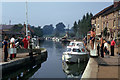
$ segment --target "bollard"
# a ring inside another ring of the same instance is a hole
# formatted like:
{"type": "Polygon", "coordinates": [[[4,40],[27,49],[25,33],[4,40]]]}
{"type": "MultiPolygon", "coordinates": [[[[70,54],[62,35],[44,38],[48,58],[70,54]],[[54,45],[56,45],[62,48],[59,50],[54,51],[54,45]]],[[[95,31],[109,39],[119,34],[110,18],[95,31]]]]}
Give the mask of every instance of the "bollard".
{"type": "Polygon", "coordinates": [[[30,60],[34,59],[33,58],[33,54],[32,45],[31,43],[32,43],[30,40],[30,53],[29,51],[30,60]]]}

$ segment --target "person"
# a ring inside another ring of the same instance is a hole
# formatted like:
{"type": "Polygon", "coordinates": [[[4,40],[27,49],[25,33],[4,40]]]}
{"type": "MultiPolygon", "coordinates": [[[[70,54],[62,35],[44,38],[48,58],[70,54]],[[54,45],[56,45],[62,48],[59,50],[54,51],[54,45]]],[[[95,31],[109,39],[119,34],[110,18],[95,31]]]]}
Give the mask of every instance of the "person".
{"type": "Polygon", "coordinates": [[[99,51],[100,47],[98,43],[97,48],[97,53],[99,57],[99,51]]]}
{"type": "Polygon", "coordinates": [[[28,47],[28,40],[26,35],[25,38],[22,40],[24,44],[24,48],[27,49],[28,47]]]}
{"type": "Polygon", "coordinates": [[[112,37],[111,46],[111,56],[114,56],[114,48],[115,42],[112,37]]]}
{"type": "Polygon", "coordinates": [[[108,44],[106,40],[104,42],[104,51],[106,55],[109,55],[108,44]]]}
{"type": "Polygon", "coordinates": [[[87,42],[87,38],[86,36],[83,40],[84,41],[84,45],[86,48],[87,42]]]}
{"type": "Polygon", "coordinates": [[[96,34],[94,30],[94,28],[91,29],[90,40],[91,47],[93,50],[94,46],[94,43],[96,34]]]}
{"type": "Polygon", "coordinates": [[[100,38],[101,36],[101,43],[100,47],[101,49],[100,48],[101,53],[101,57],[104,58],[104,55],[103,50],[104,46],[102,34],[101,34],[100,38]]]}
{"type": "MultiPolygon", "coordinates": [[[[15,48],[15,35],[12,35],[12,38],[10,40],[10,48],[15,48]]],[[[15,56],[14,53],[11,53],[10,56],[11,61],[15,56]]]]}
{"type": "Polygon", "coordinates": [[[118,39],[118,55],[120,55],[120,39],[118,39]]]}
{"type": "Polygon", "coordinates": [[[22,37],[21,39],[20,35],[16,41],[16,45],[18,48],[22,48],[22,37]]]}
{"type": "Polygon", "coordinates": [[[8,41],[8,37],[6,35],[3,42],[3,46],[4,56],[4,62],[7,62],[8,54],[8,43],[9,45],[8,41]]]}

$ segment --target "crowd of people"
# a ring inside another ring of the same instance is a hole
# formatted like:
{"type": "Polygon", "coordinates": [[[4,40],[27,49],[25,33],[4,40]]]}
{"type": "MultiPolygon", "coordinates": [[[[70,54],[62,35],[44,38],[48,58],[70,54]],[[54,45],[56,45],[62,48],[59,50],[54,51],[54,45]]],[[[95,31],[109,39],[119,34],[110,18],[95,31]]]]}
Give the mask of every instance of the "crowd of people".
{"type": "Polygon", "coordinates": [[[100,46],[98,43],[97,48],[98,55],[100,50],[101,57],[104,58],[105,55],[108,55],[108,58],[111,52],[111,56],[114,56],[114,47],[116,43],[112,37],[110,42],[105,39],[104,40],[102,35],[99,37],[101,38],[100,41],[100,46]],[[110,50],[109,48],[110,45],[110,50]]]}
{"type": "MultiPolygon", "coordinates": [[[[111,37],[111,41],[107,41],[104,37],[104,40],[103,37],[102,32],[100,36],[99,35],[100,40],[96,40],[96,42],[98,42],[96,49],[97,47],[97,53],[99,57],[100,55],[103,59],[106,54],[109,58],[109,55],[114,56],[114,51],[115,53],[114,48],[114,47],[116,43],[114,39],[112,38],[114,37],[111,37]],[[110,49],[109,47],[110,45],[110,49]]],[[[83,39],[85,47],[86,45],[87,47],[87,43],[90,41],[91,50],[93,50],[95,45],[94,44],[96,35],[95,30],[93,27],[90,32],[90,39],[87,40],[87,37],[86,37],[83,39]]],[[[118,48],[120,48],[120,44],[119,43],[118,48]]],[[[119,52],[119,54],[120,54],[120,53],[119,52]]]]}
{"type": "MultiPolygon", "coordinates": [[[[9,40],[8,36],[5,36],[3,42],[2,42],[4,54],[4,61],[7,62],[8,56],[8,52],[9,54],[8,49],[9,47],[9,49],[18,48],[23,48],[27,49],[29,44],[29,39],[27,39],[26,35],[23,39],[20,35],[18,38],[15,38],[15,35],[12,35],[12,36],[9,40]]],[[[11,59],[16,58],[16,54],[14,53],[10,53],[10,59],[13,60],[11,59]]]]}

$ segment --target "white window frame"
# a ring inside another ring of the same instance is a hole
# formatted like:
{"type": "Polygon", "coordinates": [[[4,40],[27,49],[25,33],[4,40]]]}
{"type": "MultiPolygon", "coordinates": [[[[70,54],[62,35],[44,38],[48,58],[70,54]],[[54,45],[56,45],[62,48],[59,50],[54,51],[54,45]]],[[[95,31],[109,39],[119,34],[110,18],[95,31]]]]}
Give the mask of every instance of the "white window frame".
{"type": "Polygon", "coordinates": [[[120,14],[120,9],[118,12],[119,16],[120,14]]]}
{"type": "Polygon", "coordinates": [[[118,25],[120,28],[120,18],[118,18],[118,25]]]}
{"type": "Polygon", "coordinates": [[[114,20],[113,23],[113,27],[116,27],[116,20],[114,20]]]}
{"type": "Polygon", "coordinates": [[[100,26],[99,26],[99,24],[97,25],[97,27],[99,29],[100,26]],[[98,27],[99,26],[99,27],[98,27]]]}
{"type": "Polygon", "coordinates": [[[108,29],[108,23],[107,21],[106,26],[108,29]]]}
{"type": "Polygon", "coordinates": [[[105,22],[103,22],[103,28],[105,28],[105,22]]]}

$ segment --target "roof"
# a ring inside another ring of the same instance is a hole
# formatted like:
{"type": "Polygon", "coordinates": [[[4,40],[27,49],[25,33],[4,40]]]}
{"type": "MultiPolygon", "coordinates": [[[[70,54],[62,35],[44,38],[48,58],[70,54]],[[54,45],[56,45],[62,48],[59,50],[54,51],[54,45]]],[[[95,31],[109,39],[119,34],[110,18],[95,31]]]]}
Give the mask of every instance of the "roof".
{"type": "Polygon", "coordinates": [[[104,16],[111,13],[115,11],[120,10],[120,2],[117,7],[113,8],[115,7],[113,7],[102,15],[103,16],[104,16]]]}
{"type": "Polygon", "coordinates": [[[19,35],[23,33],[18,32],[6,31],[2,31],[2,34],[8,34],[13,35],[14,34],[15,35],[19,35]]]}
{"type": "Polygon", "coordinates": [[[110,10],[112,10],[110,9],[114,7],[114,5],[112,5],[104,9],[92,17],[92,19],[93,19],[101,15],[102,15],[106,12],[110,10]]]}
{"type": "Polygon", "coordinates": [[[98,13],[91,18],[93,19],[100,16],[100,15],[103,16],[104,16],[118,10],[120,10],[120,1],[119,1],[117,6],[115,8],[114,6],[115,4],[109,6],[98,13]]]}
{"type": "Polygon", "coordinates": [[[0,30],[3,29],[1,30],[6,30],[10,29],[15,25],[0,25],[0,30]]]}

